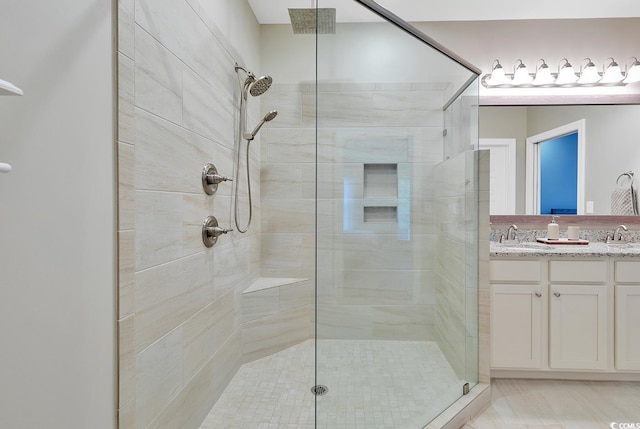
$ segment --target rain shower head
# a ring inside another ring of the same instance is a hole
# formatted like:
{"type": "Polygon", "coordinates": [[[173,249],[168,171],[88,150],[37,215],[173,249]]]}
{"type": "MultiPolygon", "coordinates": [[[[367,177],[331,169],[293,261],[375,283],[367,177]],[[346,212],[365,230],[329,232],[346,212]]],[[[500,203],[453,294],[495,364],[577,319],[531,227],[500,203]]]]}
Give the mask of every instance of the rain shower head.
{"type": "Polygon", "coordinates": [[[246,133],[244,134],[244,138],[249,141],[252,141],[255,137],[259,131],[262,126],[267,122],[271,121],[272,120],[276,117],[278,113],[277,110],[273,110],[269,112],[268,112],[261,121],[255,128],[251,133],[246,133]]]}
{"type": "Polygon", "coordinates": [[[263,76],[256,80],[254,76],[254,82],[251,83],[249,92],[253,97],[259,96],[265,93],[270,87],[273,81],[272,76],[263,76]]]}
{"type": "Polygon", "coordinates": [[[336,34],[336,8],[289,8],[288,10],[294,34],[336,34]]]}

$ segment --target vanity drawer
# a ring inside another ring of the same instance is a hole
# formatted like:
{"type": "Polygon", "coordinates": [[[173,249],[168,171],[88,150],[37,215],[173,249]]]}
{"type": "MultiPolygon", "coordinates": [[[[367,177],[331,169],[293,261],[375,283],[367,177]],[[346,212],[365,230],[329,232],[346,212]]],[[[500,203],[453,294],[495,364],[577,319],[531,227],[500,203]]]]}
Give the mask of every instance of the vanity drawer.
{"type": "Polygon", "coordinates": [[[615,261],[615,282],[640,283],[640,261],[632,262],[634,261],[615,261]]]}
{"type": "Polygon", "coordinates": [[[552,282],[575,282],[598,283],[606,283],[608,280],[607,265],[607,261],[595,261],[550,261],[549,270],[549,277],[552,282]]]}
{"type": "Polygon", "coordinates": [[[492,260],[490,263],[490,281],[497,281],[520,282],[539,282],[541,279],[541,265],[540,261],[532,261],[492,260]]]}

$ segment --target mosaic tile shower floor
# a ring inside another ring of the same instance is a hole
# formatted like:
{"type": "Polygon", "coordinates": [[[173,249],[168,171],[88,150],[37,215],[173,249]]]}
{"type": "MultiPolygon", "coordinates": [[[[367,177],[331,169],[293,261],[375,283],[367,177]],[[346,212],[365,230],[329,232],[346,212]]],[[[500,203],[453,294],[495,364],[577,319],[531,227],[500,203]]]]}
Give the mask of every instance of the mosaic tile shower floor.
{"type": "MultiPolygon", "coordinates": [[[[321,429],[414,429],[421,428],[461,395],[463,382],[457,378],[435,342],[387,341],[357,341],[321,340],[318,349],[318,383],[329,387],[328,394],[317,399],[318,410],[317,427],[321,429]]],[[[315,359],[314,340],[309,340],[271,356],[243,365],[207,417],[199,429],[315,429],[315,398],[310,390],[315,383],[315,359]]]]}

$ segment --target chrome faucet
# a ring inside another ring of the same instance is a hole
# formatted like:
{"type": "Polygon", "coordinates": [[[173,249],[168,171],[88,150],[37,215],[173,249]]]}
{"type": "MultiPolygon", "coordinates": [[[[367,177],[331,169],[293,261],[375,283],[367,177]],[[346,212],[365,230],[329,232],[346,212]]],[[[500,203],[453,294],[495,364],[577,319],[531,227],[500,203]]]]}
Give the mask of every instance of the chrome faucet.
{"type": "Polygon", "coordinates": [[[518,229],[517,225],[513,224],[508,228],[507,235],[507,240],[512,240],[511,236],[513,231],[513,240],[517,240],[517,236],[516,232],[518,229]]]}
{"type": "Polygon", "coordinates": [[[615,230],[613,234],[613,241],[622,241],[622,234],[621,230],[626,231],[624,232],[628,231],[627,227],[624,225],[619,225],[615,230]]]}

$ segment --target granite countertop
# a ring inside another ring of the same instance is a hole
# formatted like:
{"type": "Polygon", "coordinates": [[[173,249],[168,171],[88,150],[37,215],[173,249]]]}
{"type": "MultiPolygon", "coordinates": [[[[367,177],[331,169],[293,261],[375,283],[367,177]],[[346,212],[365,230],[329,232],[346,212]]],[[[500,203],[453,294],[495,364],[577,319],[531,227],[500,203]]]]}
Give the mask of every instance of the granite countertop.
{"type": "Polygon", "coordinates": [[[541,256],[566,257],[640,257],[640,243],[609,244],[601,242],[592,242],[587,245],[551,245],[535,242],[522,242],[510,244],[503,244],[495,242],[490,242],[490,257],[537,257],[541,256]]]}

